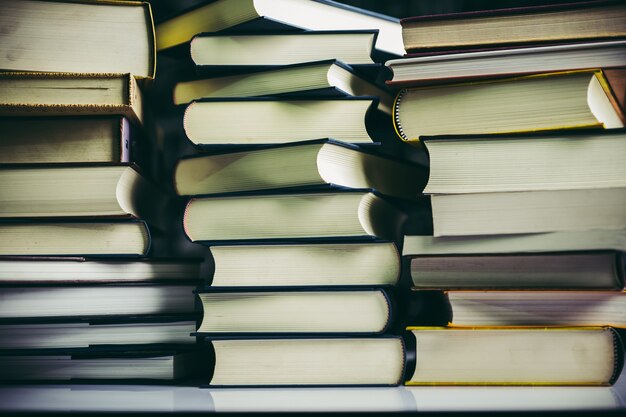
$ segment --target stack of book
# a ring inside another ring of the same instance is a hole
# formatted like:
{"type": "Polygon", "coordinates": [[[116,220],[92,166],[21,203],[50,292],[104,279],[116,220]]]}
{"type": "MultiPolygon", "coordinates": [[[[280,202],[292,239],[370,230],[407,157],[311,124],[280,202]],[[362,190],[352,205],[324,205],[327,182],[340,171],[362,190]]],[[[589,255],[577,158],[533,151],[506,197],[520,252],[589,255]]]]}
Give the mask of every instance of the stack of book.
{"type": "Polygon", "coordinates": [[[164,47],[163,54],[194,63],[199,74],[195,79],[180,81],[173,88],[173,103],[184,108],[183,125],[186,136],[198,151],[179,160],[173,170],[174,188],[179,195],[190,198],[182,220],[184,231],[191,241],[208,245],[215,264],[211,282],[197,291],[204,313],[197,333],[211,350],[214,370],[207,377],[210,386],[393,385],[402,383],[412,356],[401,336],[407,318],[419,312],[418,302],[398,292],[401,265],[397,244],[406,218],[401,206],[414,204],[421,195],[428,171],[421,165],[389,155],[377,141],[401,144],[391,129],[392,94],[377,81],[383,68],[379,57],[388,55],[384,45],[386,24],[392,24],[399,30],[399,22],[330,2],[253,2],[259,15],[298,25],[300,17],[307,32],[294,27],[276,31],[275,25],[244,30],[222,25],[241,15],[240,3],[221,0],[157,25],[157,37],[164,47]]]}
{"type": "MultiPolygon", "coordinates": [[[[623,253],[626,248],[626,174],[622,165],[626,154],[623,105],[626,57],[626,8],[623,2],[594,2],[406,19],[402,22],[407,58],[386,62],[395,74],[389,84],[404,87],[397,94],[393,117],[398,134],[405,140],[428,149],[431,170],[425,191],[431,198],[434,236],[407,235],[404,239],[403,255],[408,258],[414,290],[445,290],[451,309],[449,327],[439,330],[424,328],[414,330],[418,346],[428,345],[445,359],[432,378],[424,377],[418,383],[505,384],[609,384],[618,377],[624,357],[617,328],[626,326],[623,253]],[[518,366],[520,357],[540,366],[541,372],[518,366]],[[434,333],[443,335],[439,344],[429,342],[434,333]]],[[[422,354],[417,369],[430,366],[422,354]]]]}
{"type": "Polygon", "coordinates": [[[190,358],[196,321],[193,292],[200,276],[200,263],[195,260],[150,257],[151,235],[166,227],[166,210],[170,199],[150,180],[148,140],[142,139],[143,106],[141,89],[154,75],[155,55],[152,17],[149,4],[131,2],[24,1],[0,3],[0,26],[4,27],[0,49],[0,219],[0,362],[2,369],[0,380],[135,379],[172,379],[183,375],[178,364],[190,358]]]}

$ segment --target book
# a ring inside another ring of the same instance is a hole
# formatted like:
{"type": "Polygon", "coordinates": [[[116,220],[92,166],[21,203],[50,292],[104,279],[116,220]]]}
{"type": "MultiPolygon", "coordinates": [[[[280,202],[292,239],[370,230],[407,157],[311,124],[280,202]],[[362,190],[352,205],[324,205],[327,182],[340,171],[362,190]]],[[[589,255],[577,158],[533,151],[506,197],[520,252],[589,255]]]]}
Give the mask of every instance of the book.
{"type": "Polygon", "coordinates": [[[488,235],[499,234],[534,233],[598,229],[615,229],[620,230],[626,228],[626,188],[622,187],[610,188],[500,192],[461,194],[436,194],[431,197],[434,236],[488,235]]]}
{"type": "Polygon", "coordinates": [[[194,312],[194,301],[193,292],[195,285],[189,284],[151,284],[146,283],[134,285],[88,285],[76,286],[70,285],[18,286],[3,287],[0,293],[0,319],[6,322],[10,320],[25,319],[39,320],[45,318],[70,318],[81,319],[86,317],[167,314],[188,314],[194,312]]]}
{"type": "Polygon", "coordinates": [[[0,284],[41,284],[45,283],[66,284],[143,282],[154,282],[200,280],[202,275],[201,270],[202,266],[201,259],[183,258],[145,258],[132,260],[76,257],[19,256],[19,257],[6,257],[0,258],[0,284]]]}
{"type": "Polygon", "coordinates": [[[370,188],[384,194],[407,199],[416,199],[420,194],[428,177],[427,168],[407,161],[393,159],[370,152],[365,152],[357,147],[330,140],[311,143],[299,143],[256,149],[200,156],[179,160],[174,171],[174,188],[179,195],[202,195],[298,187],[303,188],[326,186],[336,186],[350,188],[370,188]]]}
{"type": "Polygon", "coordinates": [[[192,379],[206,372],[207,366],[201,352],[192,351],[132,350],[122,351],[118,350],[103,350],[93,351],[89,349],[77,349],[67,352],[43,352],[36,354],[24,354],[0,355],[0,365],[4,370],[0,376],[0,380],[6,382],[29,381],[56,381],[81,380],[100,381],[104,380],[117,381],[141,381],[158,380],[167,381],[192,379]]]}
{"type": "Polygon", "coordinates": [[[549,73],[463,83],[403,89],[398,93],[394,109],[394,123],[399,136],[405,141],[417,141],[422,136],[527,132],[580,128],[615,128],[624,127],[624,116],[602,71],[582,70],[557,73],[549,73]]]}
{"type": "Polygon", "coordinates": [[[274,144],[312,140],[330,137],[339,141],[354,143],[371,143],[366,122],[366,117],[370,111],[375,109],[377,101],[375,97],[346,97],[327,99],[312,99],[236,98],[208,99],[192,102],[184,108],[183,125],[186,136],[195,145],[236,144],[274,144]]]}
{"type": "Polygon", "coordinates": [[[422,327],[408,329],[417,360],[414,370],[406,385],[611,385],[618,379],[623,365],[623,347],[618,333],[610,328],[520,328],[504,329],[480,328],[462,329],[422,327]]]}
{"type": "Polygon", "coordinates": [[[361,65],[373,65],[379,60],[374,48],[378,35],[378,31],[317,31],[287,32],[283,31],[265,32],[231,33],[218,32],[198,34],[191,39],[188,47],[191,61],[200,71],[231,70],[238,70],[240,66],[255,67],[272,67],[336,59],[350,66],[361,65]]]}
{"type": "Polygon", "coordinates": [[[139,77],[153,77],[155,70],[155,40],[151,9],[148,2],[66,1],[42,1],[27,0],[16,2],[1,2],[0,7],[0,26],[4,28],[2,45],[0,49],[0,66],[1,70],[20,71],[86,73],[130,73],[139,77]]]}
{"type": "Polygon", "coordinates": [[[626,131],[619,129],[609,130],[583,130],[576,132],[561,131],[544,134],[493,135],[421,138],[429,153],[430,175],[424,192],[431,194],[447,194],[524,191],[614,188],[626,186],[626,170],[621,162],[626,156],[626,131]]]}
{"type": "Polygon", "coordinates": [[[196,321],[190,320],[174,319],[153,321],[124,318],[122,322],[112,323],[94,321],[90,322],[52,323],[24,324],[0,324],[0,349],[9,350],[87,348],[91,346],[146,345],[165,344],[169,345],[178,344],[190,344],[195,343],[195,338],[190,336],[196,329],[196,321]]]}
{"type": "Polygon", "coordinates": [[[401,59],[388,60],[385,64],[393,74],[387,85],[414,85],[436,82],[440,83],[472,78],[519,75],[526,74],[578,70],[589,68],[601,68],[606,69],[626,66],[626,39],[586,42],[585,41],[532,46],[528,45],[451,51],[410,54],[401,59]]]}
{"type": "Polygon", "coordinates": [[[380,50],[395,55],[404,55],[400,20],[329,0],[318,1],[304,0],[293,1],[289,0],[247,0],[243,2],[236,0],[219,0],[214,2],[194,8],[159,24],[156,27],[157,50],[161,50],[187,42],[198,33],[219,31],[224,29],[257,31],[261,28],[280,29],[288,25],[292,31],[296,28],[314,30],[333,30],[337,31],[358,30],[378,30],[379,34],[375,47],[380,50]]]}
{"type": "Polygon", "coordinates": [[[78,256],[119,256],[138,257],[147,255],[150,248],[151,239],[149,230],[145,222],[139,221],[110,221],[59,222],[41,221],[36,223],[30,222],[6,222],[0,223],[0,233],[3,237],[0,241],[0,256],[34,256],[38,255],[51,256],[65,256],[69,255],[78,256]]]}
{"type": "Polygon", "coordinates": [[[405,355],[404,341],[399,337],[341,337],[329,338],[317,337],[310,338],[219,339],[211,340],[210,345],[214,359],[213,372],[208,374],[209,386],[264,386],[397,385],[403,382],[405,355]]]}
{"type": "Polygon", "coordinates": [[[626,292],[616,291],[469,291],[455,290],[446,292],[452,312],[451,326],[587,326],[604,325],[621,328],[626,327],[626,292]]]}
{"type": "Polygon", "coordinates": [[[126,165],[78,166],[56,166],[0,167],[0,218],[108,216],[143,218],[147,220],[157,222],[167,202],[166,196],[155,185],[140,174],[136,167],[126,165]]]}
{"type": "Polygon", "coordinates": [[[499,289],[504,290],[527,289],[537,289],[622,290],[624,286],[624,266],[621,252],[599,251],[597,252],[576,252],[521,254],[488,254],[435,256],[423,255],[410,257],[410,274],[414,290],[425,289],[499,289]]]}
{"type": "Polygon", "coordinates": [[[290,93],[295,95],[306,94],[314,94],[318,96],[346,95],[357,96],[375,96],[379,98],[377,109],[390,115],[393,104],[393,96],[386,90],[368,81],[355,72],[351,67],[337,60],[288,65],[257,71],[248,71],[237,74],[179,82],[174,86],[173,95],[173,101],[175,105],[180,105],[204,98],[237,97],[268,96],[284,95],[290,93]]]}
{"type": "Polygon", "coordinates": [[[584,39],[597,39],[617,37],[626,35],[626,9],[621,1],[588,1],[572,3],[534,6],[414,17],[401,19],[403,44],[406,50],[459,48],[480,45],[499,45],[522,44],[584,39]]]}
{"type": "Polygon", "coordinates": [[[613,329],[596,327],[567,328],[466,329],[429,327],[425,328],[409,328],[404,337],[354,338],[343,337],[318,338],[213,339],[211,343],[215,362],[208,386],[248,387],[374,385],[609,385],[615,382],[622,368],[623,348],[619,336],[613,329]]]}
{"type": "Polygon", "coordinates": [[[478,235],[470,236],[455,236],[443,237],[412,235],[405,235],[403,241],[402,256],[421,255],[476,254],[538,253],[543,252],[605,250],[613,250],[626,252],[626,230],[604,230],[594,229],[592,230],[561,231],[527,234],[478,235]]]}
{"type": "Polygon", "coordinates": [[[138,151],[142,148],[135,128],[131,124],[129,120],[122,116],[82,116],[78,117],[66,116],[64,117],[10,117],[0,118],[0,130],[4,133],[0,139],[0,164],[84,163],[118,163],[143,162],[142,153],[138,151]]]}
{"type": "Polygon", "coordinates": [[[136,80],[131,74],[96,74],[21,72],[0,72],[0,116],[57,116],[80,115],[122,115],[136,122],[141,122],[143,118],[142,96],[136,80]]]}
{"type": "Polygon", "coordinates": [[[271,287],[296,286],[375,286],[396,285],[399,280],[401,269],[400,255],[396,246],[389,242],[367,242],[363,243],[329,243],[250,245],[235,245],[211,246],[209,250],[214,264],[210,282],[210,287],[271,287]]]}
{"type": "Polygon", "coordinates": [[[325,193],[295,193],[193,198],[189,202],[184,213],[183,224],[185,233],[192,242],[204,242],[215,244],[237,241],[242,242],[282,241],[330,239],[336,238],[355,241],[362,240],[393,240],[399,233],[405,215],[390,202],[370,192],[359,190],[325,193]]]}
{"type": "Polygon", "coordinates": [[[238,289],[216,289],[210,287],[199,290],[198,296],[203,308],[203,317],[196,335],[212,337],[229,335],[236,336],[268,335],[339,334],[343,335],[354,334],[381,334],[398,327],[400,323],[412,322],[409,312],[413,310],[405,304],[420,302],[417,297],[408,300],[402,307],[391,290],[380,288],[356,288],[352,287],[334,288],[301,288],[287,287],[276,289],[261,287],[238,289]]]}

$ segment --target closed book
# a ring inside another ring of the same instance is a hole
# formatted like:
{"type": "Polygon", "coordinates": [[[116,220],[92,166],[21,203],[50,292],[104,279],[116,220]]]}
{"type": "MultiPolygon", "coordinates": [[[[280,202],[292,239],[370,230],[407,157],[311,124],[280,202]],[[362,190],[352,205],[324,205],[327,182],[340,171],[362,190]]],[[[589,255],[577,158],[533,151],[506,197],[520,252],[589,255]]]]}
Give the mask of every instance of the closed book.
{"type": "Polygon", "coordinates": [[[122,115],[140,124],[143,119],[142,95],[136,80],[131,74],[73,73],[11,72],[1,72],[0,77],[0,116],[53,116],[76,115],[122,115]]]}
{"type": "Polygon", "coordinates": [[[154,224],[163,223],[162,217],[167,201],[166,195],[155,185],[141,174],[137,167],[124,164],[118,165],[81,165],[57,165],[51,166],[34,165],[14,167],[8,166],[0,167],[0,218],[71,217],[123,217],[142,218],[154,224]]]}
{"type": "Polygon", "coordinates": [[[286,65],[261,69],[247,69],[235,73],[231,70],[220,76],[207,77],[186,81],[180,81],[174,86],[173,99],[175,106],[206,98],[269,96],[296,96],[305,95],[309,97],[356,96],[375,96],[379,98],[378,109],[390,115],[393,104],[393,97],[387,89],[369,81],[351,66],[333,58],[332,60],[286,65]]]}
{"type": "Polygon", "coordinates": [[[602,71],[584,70],[558,73],[549,73],[463,83],[420,87],[399,91],[394,108],[394,119],[397,132],[402,139],[411,142],[417,141],[424,136],[446,135],[489,134],[544,131],[579,128],[615,128],[624,127],[624,115],[602,71]]]}
{"type": "Polygon", "coordinates": [[[281,26],[288,26],[312,30],[334,30],[338,31],[355,30],[379,30],[376,48],[382,51],[397,55],[403,55],[401,27],[397,19],[328,0],[319,1],[249,0],[242,2],[238,0],[220,0],[194,8],[157,25],[156,29],[158,50],[166,49],[186,42],[200,32],[213,32],[236,27],[245,24],[247,30],[275,29],[281,26]]]}
{"type": "Polygon", "coordinates": [[[394,240],[399,234],[405,215],[397,206],[371,192],[362,190],[347,190],[328,193],[291,193],[194,198],[190,200],[185,211],[183,222],[184,231],[192,242],[206,242],[211,244],[276,242],[315,241],[338,239],[346,241],[387,240],[394,240]]]}
{"type": "Polygon", "coordinates": [[[141,165],[145,164],[146,141],[141,136],[137,129],[129,120],[122,116],[62,116],[60,117],[9,117],[0,119],[0,129],[4,133],[0,139],[0,164],[84,163],[126,163],[135,162],[141,165]]]}
{"type": "Polygon", "coordinates": [[[455,326],[592,326],[600,325],[622,328],[626,327],[626,292],[620,291],[565,291],[561,290],[545,291],[495,291],[466,291],[456,290],[446,292],[452,312],[451,324],[455,326]]]}
{"type": "Polygon", "coordinates": [[[392,242],[332,243],[320,243],[259,244],[249,245],[240,244],[213,246],[209,248],[214,267],[210,274],[209,280],[211,288],[238,287],[261,287],[272,288],[292,286],[392,286],[398,284],[400,278],[401,264],[398,248],[392,242]]]}
{"type": "Polygon", "coordinates": [[[605,250],[626,251],[626,230],[612,230],[588,229],[590,230],[560,231],[541,233],[525,234],[480,235],[439,237],[424,235],[404,235],[402,256],[420,255],[494,254],[555,252],[570,251],[590,251],[605,250]]]}
{"type": "Polygon", "coordinates": [[[394,159],[354,146],[331,140],[299,143],[240,151],[198,156],[179,160],[174,172],[174,187],[179,195],[202,195],[289,188],[314,188],[324,187],[367,188],[376,190],[380,193],[406,199],[415,199],[420,195],[427,178],[426,167],[398,159],[394,159]]]}
{"type": "Polygon", "coordinates": [[[497,289],[504,290],[527,289],[539,289],[620,290],[624,289],[624,266],[621,252],[603,251],[601,252],[576,252],[521,254],[439,255],[410,256],[410,273],[414,290],[431,289],[497,289]]]}
{"type": "Polygon", "coordinates": [[[4,370],[0,377],[3,382],[46,381],[118,381],[131,382],[166,381],[187,380],[206,373],[207,366],[203,353],[188,349],[131,349],[127,347],[123,349],[68,349],[50,352],[46,351],[5,355],[0,355],[0,363],[4,370]]]}
{"type": "Polygon", "coordinates": [[[374,48],[378,35],[378,31],[275,31],[277,32],[265,31],[263,32],[218,32],[202,33],[195,36],[184,48],[190,59],[200,73],[220,73],[227,70],[240,71],[240,67],[259,68],[308,63],[327,60],[336,59],[350,66],[371,66],[382,60],[374,48]]]}
{"type": "Polygon", "coordinates": [[[422,294],[414,293],[409,297],[396,293],[392,287],[385,288],[329,287],[291,287],[277,288],[258,287],[238,288],[217,288],[207,287],[199,290],[198,294],[203,310],[203,317],[198,329],[197,335],[211,338],[222,337],[244,337],[278,335],[379,335],[387,332],[396,333],[408,323],[414,322],[419,318],[411,316],[423,309],[422,294]]]}
{"type": "Polygon", "coordinates": [[[626,228],[626,187],[612,187],[608,188],[497,192],[462,194],[436,194],[431,196],[433,227],[433,234],[437,236],[494,235],[501,234],[536,233],[563,231],[606,230],[621,230],[626,228]]]}
{"type": "Polygon", "coordinates": [[[415,350],[415,369],[407,373],[407,385],[530,385],[538,386],[553,385],[611,385],[618,378],[623,366],[623,348],[620,337],[616,331],[610,328],[540,328],[470,328],[466,329],[422,327],[414,328],[408,327],[407,349],[415,350]]]}
{"type": "Polygon", "coordinates": [[[333,386],[392,386],[402,384],[404,376],[406,352],[404,343],[401,337],[382,336],[384,337],[307,337],[236,339],[211,340],[207,354],[212,356],[213,368],[205,379],[211,387],[222,387],[333,386]]]}
{"type": "Polygon", "coordinates": [[[196,331],[196,321],[189,317],[169,317],[154,316],[145,318],[125,317],[118,322],[101,322],[97,321],[24,323],[0,324],[0,350],[51,349],[86,348],[91,346],[168,345],[193,344],[197,340],[190,334],[196,331]]]}
{"type": "Polygon", "coordinates": [[[100,284],[76,286],[70,285],[37,285],[4,287],[0,293],[2,304],[0,311],[0,319],[4,322],[35,322],[48,319],[81,319],[85,317],[98,317],[167,314],[189,314],[194,312],[194,301],[193,292],[195,285],[189,281],[185,283],[156,284],[154,283],[106,285],[100,284]]]}
{"type": "Polygon", "coordinates": [[[141,221],[114,220],[106,221],[47,221],[41,220],[37,222],[27,221],[9,221],[0,223],[0,233],[4,238],[0,240],[0,256],[36,256],[40,255],[49,256],[112,256],[139,257],[147,255],[150,250],[151,242],[150,230],[145,222],[141,221]]]}
{"type": "Polygon", "coordinates": [[[45,1],[25,0],[17,2],[3,2],[0,6],[0,26],[4,27],[3,42],[0,48],[0,69],[14,71],[87,73],[129,73],[142,78],[155,76],[155,35],[150,4],[146,2],[124,1],[115,2],[94,0],[74,1],[45,1]]]}
{"type": "Polygon", "coordinates": [[[73,257],[28,256],[0,257],[0,283],[5,285],[36,284],[78,284],[146,282],[175,282],[201,279],[202,259],[184,258],[143,258],[130,260],[126,259],[73,257]]]}
{"type": "Polygon", "coordinates": [[[443,83],[487,77],[504,77],[516,75],[585,69],[586,68],[617,68],[626,66],[626,41],[623,37],[614,40],[582,41],[544,45],[498,46],[451,51],[429,52],[410,54],[400,59],[389,60],[384,64],[392,71],[393,77],[386,83],[392,86],[407,86],[431,83],[443,83]]]}
{"type": "Polygon", "coordinates": [[[558,131],[540,134],[472,135],[425,137],[421,139],[428,150],[430,162],[430,175],[424,192],[428,194],[461,194],[499,192],[615,188],[626,186],[626,170],[621,162],[626,156],[626,130],[621,129],[601,130],[558,131]]]}
{"type": "Polygon", "coordinates": [[[350,97],[319,99],[295,98],[262,98],[215,98],[192,102],[184,108],[183,125],[186,136],[195,145],[200,146],[230,144],[246,145],[263,144],[276,144],[330,138],[349,143],[372,143],[366,121],[370,112],[376,111],[377,97],[350,97]]]}
{"type": "Polygon", "coordinates": [[[519,44],[548,42],[559,40],[597,39],[626,36],[626,9],[621,1],[586,1],[582,2],[487,10],[436,15],[409,17],[401,20],[403,42],[407,51],[429,49],[445,49],[486,45],[519,44]]]}

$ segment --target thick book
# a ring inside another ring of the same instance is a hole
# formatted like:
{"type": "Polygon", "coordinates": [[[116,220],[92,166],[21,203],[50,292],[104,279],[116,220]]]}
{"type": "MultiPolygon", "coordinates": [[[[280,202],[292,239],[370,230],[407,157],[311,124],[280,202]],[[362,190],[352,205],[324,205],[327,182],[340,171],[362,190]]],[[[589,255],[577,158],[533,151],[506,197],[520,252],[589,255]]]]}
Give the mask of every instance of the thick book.
{"type": "Polygon", "coordinates": [[[595,229],[591,230],[563,231],[528,234],[510,234],[437,237],[425,235],[405,235],[403,241],[402,256],[423,255],[487,254],[531,253],[550,252],[611,250],[626,252],[626,230],[606,230],[595,229]]]}
{"type": "Polygon", "coordinates": [[[143,119],[142,94],[135,78],[132,74],[72,73],[12,72],[0,72],[0,116],[48,116],[121,115],[140,123],[143,119]]]}
{"type": "Polygon", "coordinates": [[[373,189],[382,194],[408,199],[415,199],[420,195],[428,176],[426,167],[409,162],[362,150],[356,146],[330,140],[308,143],[299,143],[240,151],[198,156],[179,160],[174,171],[174,188],[179,195],[202,195],[288,188],[338,187],[367,189],[373,189]]]}
{"type": "Polygon", "coordinates": [[[42,351],[37,353],[0,355],[0,365],[3,369],[0,378],[3,383],[12,382],[59,381],[122,382],[177,381],[188,380],[205,375],[209,368],[205,352],[191,349],[166,349],[100,349],[84,348],[82,349],[67,349],[59,351],[42,351]]]}
{"type": "Polygon", "coordinates": [[[158,24],[156,28],[157,49],[161,50],[185,43],[201,32],[214,32],[227,29],[237,29],[245,27],[249,30],[275,29],[279,27],[289,26],[295,29],[346,31],[355,30],[378,30],[379,34],[375,45],[376,49],[395,55],[401,55],[405,53],[402,41],[402,29],[398,19],[328,0],[243,0],[219,0],[195,8],[158,24]]]}
{"type": "Polygon", "coordinates": [[[191,280],[200,280],[202,276],[202,259],[184,258],[146,258],[130,260],[76,257],[16,256],[0,258],[0,284],[6,285],[17,284],[71,284],[149,282],[171,282],[191,280]]]}
{"type": "Polygon", "coordinates": [[[396,333],[406,325],[415,321],[424,304],[419,293],[414,293],[409,296],[405,296],[400,306],[400,294],[396,294],[392,288],[318,287],[285,287],[272,289],[267,287],[229,288],[217,288],[208,287],[199,289],[198,295],[204,313],[197,332],[197,336],[214,337],[239,336],[243,337],[277,335],[379,335],[387,332],[396,333]]]}
{"type": "Polygon", "coordinates": [[[409,328],[404,337],[350,338],[346,337],[320,338],[215,339],[210,342],[214,364],[208,378],[210,387],[315,386],[422,385],[609,385],[615,382],[623,366],[623,348],[619,336],[612,328],[584,328],[459,329],[428,327],[424,328],[409,328]]]}
{"type": "Polygon", "coordinates": [[[189,314],[194,312],[194,283],[164,283],[118,284],[112,285],[100,284],[76,286],[72,285],[36,285],[3,287],[0,292],[0,320],[6,322],[22,320],[22,322],[52,319],[59,321],[67,318],[79,321],[87,317],[100,317],[165,314],[189,314]]]}
{"type": "Polygon", "coordinates": [[[243,145],[262,144],[276,144],[330,138],[349,143],[372,143],[366,120],[369,113],[375,111],[378,99],[374,97],[351,97],[320,99],[299,98],[259,98],[226,98],[195,101],[184,107],[183,125],[186,136],[194,145],[239,144],[243,145]]]}
{"type": "Polygon", "coordinates": [[[71,217],[116,217],[141,218],[156,224],[163,222],[161,218],[168,200],[166,195],[140,173],[136,167],[127,165],[90,165],[81,166],[66,166],[62,165],[48,166],[37,165],[13,167],[0,167],[0,218],[71,217]]]}
{"type": "Polygon", "coordinates": [[[179,317],[175,318],[154,316],[146,318],[122,318],[120,322],[100,321],[88,321],[52,323],[28,323],[0,324],[0,350],[53,349],[86,348],[93,346],[164,345],[194,344],[197,338],[190,336],[196,329],[196,321],[188,318],[179,317]]]}
{"type": "Polygon", "coordinates": [[[128,220],[55,222],[41,220],[37,222],[15,221],[0,222],[0,233],[3,237],[0,241],[0,256],[97,256],[113,256],[140,257],[148,254],[151,244],[150,230],[145,222],[141,221],[128,220]]]}
{"type": "Polygon", "coordinates": [[[626,36],[626,8],[622,1],[587,1],[582,2],[501,9],[413,17],[401,19],[403,43],[406,50],[453,49],[483,45],[500,45],[523,44],[584,39],[599,39],[626,36]]]}
{"type": "Polygon", "coordinates": [[[317,31],[289,32],[279,31],[277,32],[225,33],[204,33],[194,36],[188,47],[191,61],[201,73],[223,70],[237,70],[241,67],[272,67],[284,65],[300,64],[335,59],[351,66],[374,65],[378,59],[375,54],[374,46],[378,35],[377,31],[317,31]]]}
{"type": "Polygon", "coordinates": [[[598,70],[582,70],[528,75],[517,77],[451,84],[419,87],[404,89],[398,93],[394,108],[394,125],[399,136],[406,141],[419,141],[420,137],[440,135],[487,134],[544,131],[579,128],[624,128],[624,115],[603,72],[598,70]]]}
{"type": "Polygon", "coordinates": [[[614,383],[620,375],[623,365],[623,347],[620,337],[616,331],[610,328],[510,328],[506,329],[480,328],[459,329],[449,328],[418,327],[408,329],[409,347],[415,351],[415,366],[411,376],[407,375],[407,385],[530,385],[538,386],[551,385],[609,385],[614,383]]]}
{"type": "Polygon", "coordinates": [[[619,230],[626,229],[626,187],[574,189],[475,193],[467,194],[436,194],[430,196],[432,209],[433,231],[434,236],[455,236],[553,232],[557,231],[610,230],[619,230]]]}
{"type": "Polygon", "coordinates": [[[618,290],[624,289],[624,264],[621,252],[599,251],[597,252],[578,252],[517,254],[439,255],[441,256],[423,255],[409,257],[413,290],[434,289],[498,289],[503,290],[534,289],[618,290]]]}
{"type": "Polygon", "coordinates": [[[626,66],[626,39],[622,38],[616,40],[564,43],[550,45],[497,47],[464,50],[410,54],[401,59],[388,60],[385,64],[394,74],[387,84],[394,86],[406,86],[430,83],[448,83],[453,81],[474,78],[505,76],[597,68],[607,69],[626,66]]]}
{"type": "Polygon", "coordinates": [[[141,140],[138,130],[128,119],[122,116],[66,116],[62,117],[8,117],[0,119],[0,129],[3,133],[0,139],[0,164],[86,163],[125,163],[136,162],[141,165],[146,159],[143,152],[145,142],[141,140]]]}
{"type": "Polygon", "coordinates": [[[626,291],[534,291],[528,290],[520,291],[471,291],[455,290],[446,292],[452,313],[451,326],[595,326],[599,325],[626,328],[626,291]]]}
{"type": "Polygon", "coordinates": [[[424,193],[429,194],[459,194],[497,192],[614,188],[626,186],[626,168],[622,162],[626,157],[626,129],[586,130],[566,132],[562,131],[547,134],[483,135],[424,137],[422,141],[428,150],[430,163],[430,173],[424,193]]]}
{"type": "Polygon", "coordinates": [[[150,4],[146,2],[126,1],[115,2],[94,0],[72,1],[57,0],[53,1],[24,0],[16,2],[1,2],[0,7],[0,27],[5,28],[0,49],[0,69],[14,71],[62,72],[77,73],[130,73],[139,77],[153,77],[155,72],[155,43],[154,28],[150,4]]]}
{"type": "Polygon", "coordinates": [[[174,87],[173,94],[173,101],[175,105],[180,105],[206,98],[270,96],[285,95],[313,95],[317,97],[346,95],[355,96],[374,96],[379,98],[377,109],[391,115],[393,104],[393,97],[388,90],[380,87],[364,78],[351,67],[334,58],[329,61],[316,62],[279,66],[275,68],[267,68],[260,70],[250,70],[240,73],[178,82],[174,87]]]}
{"type": "Polygon", "coordinates": [[[183,220],[184,231],[192,242],[203,242],[217,244],[272,241],[273,242],[322,240],[323,239],[339,239],[347,241],[382,240],[394,240],[399,234],[405,215],[394,203],[366,190],[347,190],[331,192],[290,193],[192,198],[186,208],[183,220]]]}
{"type": "Polygon", "coordinates": [[[366,242],[364,243],[328,243],[249,245],[233,245],[213,246],[209,248],[214,267],[210,275],[210,286],[214,288],[233,287],[261,287],[312,286],[392,286],[400,282],[401,262],[398,248],[392,242],[366,242]]]}

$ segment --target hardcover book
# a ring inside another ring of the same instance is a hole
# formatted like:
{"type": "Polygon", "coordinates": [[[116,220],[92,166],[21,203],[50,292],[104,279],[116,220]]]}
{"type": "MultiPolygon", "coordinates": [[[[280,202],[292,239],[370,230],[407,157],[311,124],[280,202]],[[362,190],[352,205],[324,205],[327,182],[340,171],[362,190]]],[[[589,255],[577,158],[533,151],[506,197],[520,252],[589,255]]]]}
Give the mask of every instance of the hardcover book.
{"type": "Polygon", "coordinates": [[[83,115],[121,115],[141,124],[143,118],[142,95],[136,80],[131,74],[42,73],[38,72],[23,73],[17,72],[0,72],[0,116],[52,116],[83,115]]]}
{"type": "Polygon", "coordinates": [[[17,221],[0,223],[0,233],[3,237],[0,241],[0,256],[35,256],[39,255],[50,256],[117,256],[138,257],[147,255],[150,249],[151,237],[147,224],[142,221],[129,221],[111,220],[113,221],[53,222],[47,221],[31,222],[17,221]]]}
{"type": "Polygon", "coordinates": [[[437,15],[410,17],[401,20],[403,42],[407,51],[429,49],[445,49],[483,45],[523,44],[584,39],[599,39],[626,36],[626,9],[621,1],[587,1],[580,2],[467,12],[437,15]]]}
{"type": "Polygon", "coordinates": [[[499,289],[503,290],[536,289],[622,290],[624,286],[624,267],[622,254],[618,252],[579,252],[520,254],[490,254],[434,256],[424,255],[410,257],[410,272],[414,290],[429,289],[499,289]]]}
{"type": "Polygon", "coordinates": [[[404,89],[398,93],[394,109],[394,121],[398,135],[405,141],[418,141],[422,136],[527,132],[580,128],[613,128],[624,127],[624,116],[602,71],[585,70],[559,73],[548,73],[501,79],[404,89]]]}
{"type": "Polygon", "coordinates": [[[401,269],[400,255],[396,246],[389,242],[367,242],[363,243],[329,243],[250,245],[233,245],[213,246],[209,247],[214,265],[210,280],[210,286],[215,288],[232,287],[263,287],[310,286],[375,286],[396,285],[399,281],[401,269]]]}
{"type": "Polygon", "coordinates": [[[8,117],[0,119],[0,130],[4,133],[0,138],[0,164],[84,163],[125,163],[136,162],[140,165],[145,162],[145,141],[141,140],[136,128],[124,116],[84,116],[76,117],[8,117]]]}
{"type": "Polygon", "coordinates": [[[21,0],[16,2],[4,1],[0,4],[0,27],[4,27],[0,55],[0,69],[7,71],[61,72],[74,73],[131,73],[138,77],[153,77],[155,72],[155,35],[150,4],[146,2],[128,1],[104,1],[100,0],[66,1],[62,0],[48,1],[21,0]]]}
{"type": "Polygon", "coordinates": [[[179,160],[174,172],[174,187],[179,195],[202,195],[288,188],[308,188],[334,186],[350,188],[373,189],[383,194],[406,199],[416,199],[420,194],[427,179],[427,168],[401,160],[397,160],[363,150],[358,147],[330,140],[307,143],[297,143],[251,150],[199,156],[179,160]]]}
{"type": "Polygon", "coordinates": [[[378,100],[374,97],[344,97],[328,99],[283,98],[278,100],[273,98],[238,98],[206,99],[193,102],[186,106],[183,119],[185,134],[194,145],[237,144],[245,145],[260,144],[275,144],[330,138],[349,143],[372,143],[366,122],[367,114],[375,110],[378,100]]]}
{"type": "Polygon", "coordinates": [[[173,94],[173,101],[175,105],[179,105],[206,98],[243,97],[289,95],[298,96],[302,95],[318,97],[343,96],[374,96],[379,98],[377,109],[387,114],[391,114],[393,103],[393,97],[387,90],[367,80],[351,67],[337,60],[317,62],[281,66],[274,68],[241,72],[233,75],[229,70],[226,75],[178,82],[174,87],[173,94]]]}
{"type": "Polygon", "coordinates": [[[396,206],[371,192],[359,190],[348,190],[339,192],[325,193],[294,193],[194,198],[189,201],[183,219],[183,226],[186,234],[192,242],[202,241],[213,244],[223,244],[231,242],[257,242],[270,241],[274,242],[340,239],[347,241],[382,240],[394,240],[398,235],[405,216],[396,206]]]}

